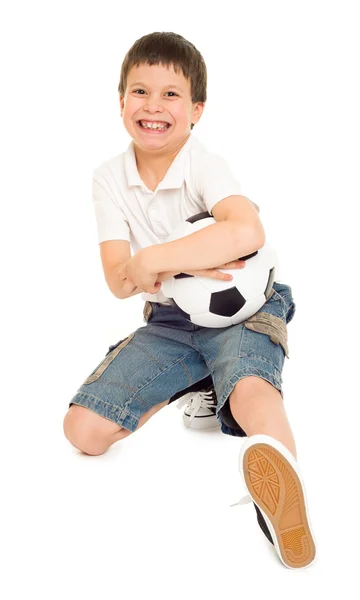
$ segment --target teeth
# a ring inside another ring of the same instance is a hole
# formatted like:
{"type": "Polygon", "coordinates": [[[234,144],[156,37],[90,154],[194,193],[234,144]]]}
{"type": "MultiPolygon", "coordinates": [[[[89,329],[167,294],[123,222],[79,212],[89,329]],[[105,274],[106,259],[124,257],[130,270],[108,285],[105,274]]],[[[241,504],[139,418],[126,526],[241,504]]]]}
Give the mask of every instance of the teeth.
{"type": "Polygon", "coordinates": [[[141,125],[146,128],[156,129],[160,129],[163,130],[167,129],[167,125],[166,125],[159,123],[156,122],[152,123],[149,122],[149,123],[142,121],[140,121],[141,125]]]}

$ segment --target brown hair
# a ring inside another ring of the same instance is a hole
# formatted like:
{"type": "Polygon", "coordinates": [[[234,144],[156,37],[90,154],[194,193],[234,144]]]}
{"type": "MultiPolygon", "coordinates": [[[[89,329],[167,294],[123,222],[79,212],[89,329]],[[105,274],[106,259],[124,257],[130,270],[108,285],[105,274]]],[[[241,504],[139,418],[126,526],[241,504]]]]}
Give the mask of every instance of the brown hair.
{"type": "MultiPolygon", "coordinates": [[[[202,102],[206,102],[207,96],[207,71],[205,62],[202,56],[195,46],[180,35],[172,32],[155,32],[146,35],[138,39],[129,50],[126,55],[122,64],[118,91],[120,95],[124,96],[127,82],[127,76],[132,67],[142,64],[154,65],[173,66],[175,73],[181,71],[186,79],[190,79],[191,95],[192,103],[202,102]]],[[[195,124],[191,124],[192,129],[195,124]]]]}

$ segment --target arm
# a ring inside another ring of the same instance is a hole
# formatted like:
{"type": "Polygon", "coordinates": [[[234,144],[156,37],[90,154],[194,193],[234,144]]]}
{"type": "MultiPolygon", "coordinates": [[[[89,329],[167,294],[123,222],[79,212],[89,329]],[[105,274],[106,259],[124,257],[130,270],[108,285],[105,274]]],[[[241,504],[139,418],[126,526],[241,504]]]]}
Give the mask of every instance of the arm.
{"type": "Polygon", "coordinates": [[[174,241],[148,247],[142,250],[142,259],[145,270],[160,273],[172,270],[176,272],[183,272],[214,267],[250,254],[263,246],[265,242],[265,234],[256,209],[247,198],[240,196],[231,196],[216,203],[212,210],[213,216],[217,222],[199,231],[174,241]]]}
{"type": "Polygon", "coordinates": [[[125,299],[143,292],[154,294],[161,290],[161,283],[179,273],[179,271],[169,271],[153,275],[151,282],[147,277],[150,272],[149,270],[144,274],[142,265],[140,266],[138,262],[142,255],[140,251],[129,259],[127,262],[120,265],[114,270],[113,277],[113,284],[111,288],[112,293],[119,299],[125,299]],[[129,270],[133,265],[137,268],[141,268],[142,273],[145,277],[144,284],[136,285],[133,283],[132,278],[128,276],[129,270]]]}
{"type": "Polygon", "coordinates": [[[119,299],[125,299],[138,294],[143,293],[144,290],[139,287],[135,287],[131,284],[127,283],[126,286],[125,282],[130,280],[119,281],[121,280],[116,276],[116,280],[111,290],[115,297],[119,299]],[[127,292],[126,289],[129,285],[132,288],[132,292],[127,292]]]}
{"type": "MultiPolygon", "coordinates": [[[[121,282],[118,278],[119,285],[118,283],[118,293],[122,295],[115,294],[118,298],[125,299],[136,295],[145,292],[141,287],[135,287],[135,290],[133,285],[129,279],[125,280],[121,282]],[[133,290],[129,293],[125,290],[131,289],[133,290]]],[[[157,282],[162,282],[178,274],[180,271],[168,271],[163,273],[159,273],[157,278],[157,282]]]]}
{"type": "MultiPolygon", "coordinates": [[[[112,289],[113,294],[120,299],[124,299],[140,294],[146,291],[140,287],[134,287],[130,279],[126,278],[121,280],[118,275],[118,273],[123,266],[123,264],[116,274],[115,284],[112,289]]],[[[179,272],[169,271],[162,273],[158,274],[157,282],[162,282],[172,277],[179,272]]],[[[160,291],[160,289],[156,291],[160,291]]]]}

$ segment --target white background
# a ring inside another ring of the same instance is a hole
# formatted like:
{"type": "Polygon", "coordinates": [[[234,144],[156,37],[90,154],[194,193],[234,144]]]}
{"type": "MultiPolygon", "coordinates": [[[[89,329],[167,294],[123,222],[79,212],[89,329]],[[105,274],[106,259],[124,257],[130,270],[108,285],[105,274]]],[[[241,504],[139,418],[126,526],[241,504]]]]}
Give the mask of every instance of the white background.
{"type": "Polygon", "coordinates": [[[3,2],[0,24],[1,65],[2,299],[1,453],[3,490],[1,496],[2,596],[8,600],[23,598],[85,600],[101,598],[247,598],[298,598],[345,594],[357,583],[358,521],[357,498],[353,491],[358,474],[358,307],[358,223],[355,217],[359,196],[359,21],[356,2],[308,1],[123,3],[118,0],[43,2],[3,2]],[[175,31],[193,42],[203,55],[208,67],[208,101],[201,122],[192,131],[201,141],[227,158],[248,196],[260,205],[262,222],[281,259],[282,279],[291,286],[298,311],[289,327],[290,356],[283,373],[286,408],[297,442],[299,462],[306,480],[311,519],[319,545],[318,560],[310,569],[297,572],[284,569],[258,527],[252,506],[229,508],[242,494],[237,465],[241,440],[218,433],[202,435],[186,430],[175,404],[157,414],[146,426],[99,457],[86,456],[73,449],[63,435],[62,422],[70,399],[112,344],[143,325],[141,296],[120,301],[109,292],[102,273],[91,196],[92,171],[103,161],[125,150],[130,140],[121,122],[117,90],[122,58],[136,39],[153,31],[175,31]]]}

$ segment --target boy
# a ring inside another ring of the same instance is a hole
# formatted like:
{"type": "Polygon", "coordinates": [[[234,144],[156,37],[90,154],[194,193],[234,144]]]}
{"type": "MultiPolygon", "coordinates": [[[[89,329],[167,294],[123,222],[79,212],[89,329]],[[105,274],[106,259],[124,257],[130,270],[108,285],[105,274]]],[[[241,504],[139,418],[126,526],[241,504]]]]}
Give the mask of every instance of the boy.
{"type": "Polygon", "coordinates": [[[217,269],[245,267],[238,258],[252,253],[264,245],[265,235],[256,207],[244,196],[223,159],[205,148],[190,132],[200,119],[206,102],[206,66],[199,51],[180,35],[162,32],[142,36],[129,50],[122,65],[119,87],[121,116],[132,141],[126,152],[102,164],[94,173],[93,194],[102,264],[107,284],[114,295],[122,300],[142,292],[145,325],[110,348],[106,356],[86,380],[71,401],[64,422],[65,436],[76,448],[90,455],[103,454],[110,445],[134,432],[159,410],[184,393],[203,389],[204,383],[213,384],[217,399],[216,412],[223,432],[235,436],[248,436],[240,452],[240,470],[263,532],[275,547],[281,561],[289,568],[302,568],[312,563],[315,557],[315,546],[309,523],[301,476],[296,461],[295,442],[284,410],[281,375],[284,359],[288,355],[286,326],[296,310],[290,286],[275,282],[266,304],[246,322],[226,328],[209,328],[193,325],[171,306],[161,292],[161,282],[180,272],[230,280],[232,276],[217,269]],[[179,222],[206,209],[217,222],[175,242],[166,242],[167,236],[179,222]],[[135,252],[131,257],[130,244],[135,252]]]}

